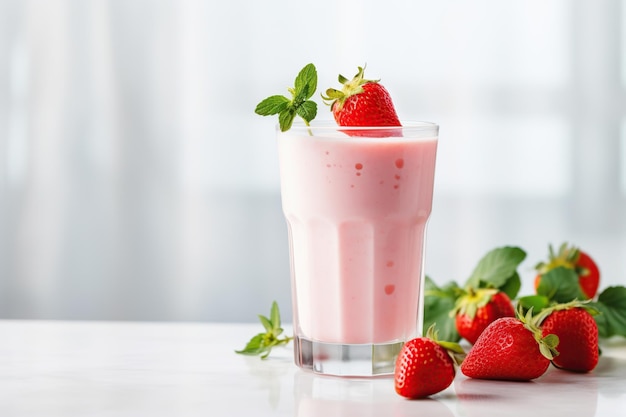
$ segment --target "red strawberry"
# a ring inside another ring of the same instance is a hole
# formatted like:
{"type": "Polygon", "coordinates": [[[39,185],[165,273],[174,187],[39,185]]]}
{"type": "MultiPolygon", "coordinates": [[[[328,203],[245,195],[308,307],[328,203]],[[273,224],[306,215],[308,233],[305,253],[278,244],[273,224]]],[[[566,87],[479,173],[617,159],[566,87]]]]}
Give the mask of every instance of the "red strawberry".
{"type": "Polygon", "coordinates": [[[438,341],[434,327],[430,327],[426,336],[413,339],[403,345],[396,362],[394,379],[396,392],[400,395],[412,399],[428,397],[445,389],[453,382],[456,372],[455,366],[464,355],[463,349],[456,343],[438,341]]]}
{"type": "Polygon", "coordinates": [[[558,343],[558,337],[551,335],[543,337],[541,331],[532,320],[532,310],[524,317],[507,317],[498,319],[487,327],[470,350],[461,366],[462,373],[468,377],[482,379],[509,380],[525,381],[537,378],[544,374],[556,352],[555,348],[558,343]]]}
{"type": "Polygon", "coordinates": [[[507,294],[496,289],[476,289],[469,288],[466,294],[458,298],[454,312],[456,327],[459,335],[474,344],[486,327],[498,318],[507,317],[515,317],[515,311],[512,303],[507,294]]]}
{"type": "Polygon", "coordinates": [[[322,98],[331,106],[331,110],[336,121],[341,126],[401,126],[389,93],[377,80],[370,80],[364,79],[364,67],[358,67],[358,72],[351,81],[339,74],[339,81],[343,86],[341,91],[330,88],[322,98]]]}
{"type": "Polygon", "coordinates": [[[560,304],[543,311],[538,317],[544,335],[552,333],[559,337],[559,354],[551,361],[556,367],[567,370],[579,372],[589,372],[595,368],[599,359],[598,328],[592,314],[596,311],[587,307],[583,303],[576,301],[570,303],[560,304]]]}
{"type": "Polygon", "coordinates": [[[598,291],[600,278],[600,272],[596,263],[588,254],[573,246],[569,247],[565,242],[559,249],[559,252],[555,254],[552,247],[549,247],[549,258],[547,263],[539,263],[536,268],[538,274],[535,279],[535,289],[537,289],[541,280],[541,276],[551,270],[558,267],[565,267],[575,270],[579,278],[579,284],[584,295],[589,299],[593,298],[598,291]]]}

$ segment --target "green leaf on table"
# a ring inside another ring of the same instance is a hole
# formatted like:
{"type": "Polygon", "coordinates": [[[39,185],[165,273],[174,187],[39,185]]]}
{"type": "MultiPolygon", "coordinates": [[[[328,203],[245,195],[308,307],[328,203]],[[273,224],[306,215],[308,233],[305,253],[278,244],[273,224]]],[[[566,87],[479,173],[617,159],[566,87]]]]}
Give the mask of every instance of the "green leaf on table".
{"type": "Polygon", "coordinates": [[[480,288],[487,287],[491,287],[504,290],[511,299],[515,298],[521,286],[517,272],[518,265],[526,258],[526,252],[522,248],[506,246],[494,249],[486,254],[479,262],[466,282],[466,287],[480,288]]]}
{"type": "Polygon", "coordinates": [[[274,325],[272,321],[266,317],[262,315],[258,315],[258,317],[264,327],[266,331],[266,332],[270,332],[274,330],[274,325]]]}
{"type": "Polygon", "coordinates": [[[275,330],[279,330],[281,327],[281,322],[280,313],[277,302],[273,302],[272,305],[270,313],[270,320],[272,325],[272,329],[275,330]]]}
{"type": "Polygon", "coordinates": [[[534,312],[539,312],[546,308],[550,305],[550,300],[548,297],[541,295],[528,295],[530,296],[525,296],[518,298],[518,305],[522,307],[524,313],[525,313],[532,308],[534,312]]]}
{"type": "Polygon", "coordinates": [[[257,355],[265,351],[265,346],[263,346],[263,338],[265,335],[265,333],[259,333],[251,338],[250,340],[243,349],[237,352],[237,353],[249,355],[257,355]]]}
{"type": "Polygon", "coordinates": [[[622,286],[615,286],[607,288],[600,293],[596,302],[589,303],[593,307],[601,313],[594,316],[597,324],[600,337],[606,338],[619,335],[626,337],[626,288],[622,286]]]}
{"type": "Polygon", "coordinates": [[[455,282],[451,282],[440,288],[436,285],[432,279],[425,277],[424,300],[424,329],[429,329],[434,323],[438,331],[439,339],[451,342],[458,342],[460,337],[456,328],[455,319],[451,315],[457,300],[462,291],[455,282]]]}
{"type": "Polygon", "coordinates": [[[267,358],[273,347],[284,345],[288,343],[294,338],[286,336],[281,338],[280,336],[283,332],[278,304],[274,301],[272,304],[269,318],[259,314],[258,316],[266,332],[257,334],[251,338],[244,348],[234,352],[244,355],[260,355],[262,359],[267,358]]]}
{"type": "Polygon", "coordinates": [[[549,271],[542,275],[540,282],[537,288],[537,295],[545,296],[551,301],[558,303],[566,303],[577,299],[582,300],[587,297],[582,293],[579,283],[579,277],[574,269],[563,267],[558,267],[549,271]]]}
{"type": "Polygon", "coordinates": [[[521,288],[521,280],[519,274],[516,272],[504,282],[504,284],[499,287],[499,290],[505,293],[511,300],[515,299],[521,288]]]}

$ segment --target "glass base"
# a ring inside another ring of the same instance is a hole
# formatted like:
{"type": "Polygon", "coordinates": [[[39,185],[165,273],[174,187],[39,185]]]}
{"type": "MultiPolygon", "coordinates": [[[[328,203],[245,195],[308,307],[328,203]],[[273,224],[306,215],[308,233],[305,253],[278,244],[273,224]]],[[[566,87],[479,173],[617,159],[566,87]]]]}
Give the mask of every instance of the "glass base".
{"type": "Polygon", "coordinates": [[[294,343],[295,349],[295,362],[300,367],[318,374],[338,376],[365,377],[393,375],[396,359],[403,345],[403,342],[395,342],[379,344],[338,344],[313,341],[295,335],[294,343]]]}

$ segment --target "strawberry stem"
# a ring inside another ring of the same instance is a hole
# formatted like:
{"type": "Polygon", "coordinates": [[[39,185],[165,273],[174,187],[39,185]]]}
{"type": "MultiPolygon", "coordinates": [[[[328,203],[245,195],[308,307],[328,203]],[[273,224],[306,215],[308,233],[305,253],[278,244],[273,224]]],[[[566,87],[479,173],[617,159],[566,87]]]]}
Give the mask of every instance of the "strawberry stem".
{"type": "Polygon", "coordinates": [[[346,99],[352,96],[363,92],[362,84],[371,83],[376,83],[380,80],[369,80],[364,78],[364,73],[366,65],[362,67],[358,67],[358,73],[350,80],[340,74],[338,78],[339,83],[343,85],[341,90],[330,88],[326,90],[326,95],[322,94],[322,98],[327,105],[331,106],[331,109],[334,109],[334,106],[338,106],[336,110],[340,110],[346,99]]]}
{"type": "Polygon", "coordinates": [[[549,334],[543,337],[542,331],[539,326],[539,322],[537,317],[533,317],[533,308],[531,307],[523,316],[521,308],[517,313],[517,317],[524,325],[524,327],[532,333],[534,338],[538,344],[540,351],[544,357],[552,361],[559,353],[557,349],[559,342],[558,336],[554,334],[549,334]]]}

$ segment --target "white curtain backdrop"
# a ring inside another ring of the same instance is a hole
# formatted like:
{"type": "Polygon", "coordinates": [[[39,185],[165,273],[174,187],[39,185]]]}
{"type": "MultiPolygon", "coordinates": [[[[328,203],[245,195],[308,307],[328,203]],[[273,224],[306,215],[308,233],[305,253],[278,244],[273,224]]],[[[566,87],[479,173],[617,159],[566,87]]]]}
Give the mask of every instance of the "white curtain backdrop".
{"type": "MultiPolygon", "coordinates": [[[[498,245],[520,245],[530,253],[522,277],[530,281],[533,263],[546,256],[548,243],[571,241],[596,254],[608,283],[626,284],[626,6],[624,1],[544,0],[507,1],[297,0],[159,0],[0,0],[0,318],[254,321],[276,298],[288,317],[290,309],[286,231],[281,212],[273,120],[253,114],[254,105],[267,95],[284,93],[301,67],[313,61],[319,70],[319,91],[335,85],[338,72],[350,76],[366,62],[369,76],[380,79],[392,94],[401,118],[435,121],[441,125],[434,210],[429,230],[426,272],[437,281],[465,280],[481,255],[498,245]]],[[[331,118],[319,96],[320,118],[331,118]]]]}

